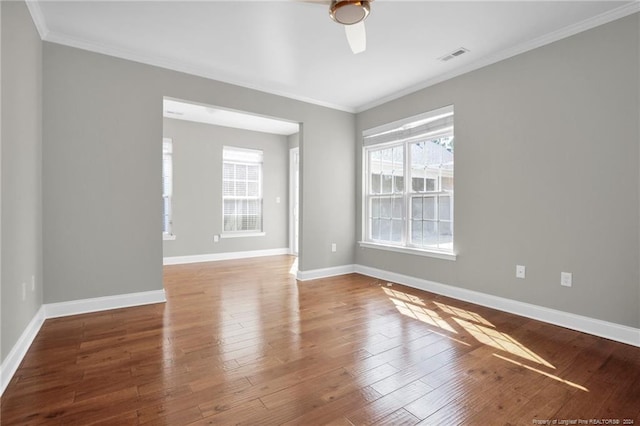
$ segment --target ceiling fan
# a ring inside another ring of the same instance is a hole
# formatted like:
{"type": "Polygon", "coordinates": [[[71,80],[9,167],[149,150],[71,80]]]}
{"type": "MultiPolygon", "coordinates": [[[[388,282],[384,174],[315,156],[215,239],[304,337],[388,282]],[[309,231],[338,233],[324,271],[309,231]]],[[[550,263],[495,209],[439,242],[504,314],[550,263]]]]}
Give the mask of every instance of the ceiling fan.
{"type": "Polygon", "coordinates": [[[366,32],[364,22],[370,12],[370,4],[372,0],[342,0],[320,1],[316,0],[312,3],[325,3],[329,4],[329,13],[331,18],[338,23],[344,25],[346,36],[350,47],[354,54],[360,53],[366,50],[366,32]]]}
{"type": "Polygon", "coordinates": [[[336,22],[344,25],[347,39],[350,46],[354,54],[360,53],[366,50],[366,33],[364,21],[368,16],[370,12],[370,0],[364,0],[360,1],[352,0],[333,0],[330,5],[329,12],[332,19],[336,22]]]}

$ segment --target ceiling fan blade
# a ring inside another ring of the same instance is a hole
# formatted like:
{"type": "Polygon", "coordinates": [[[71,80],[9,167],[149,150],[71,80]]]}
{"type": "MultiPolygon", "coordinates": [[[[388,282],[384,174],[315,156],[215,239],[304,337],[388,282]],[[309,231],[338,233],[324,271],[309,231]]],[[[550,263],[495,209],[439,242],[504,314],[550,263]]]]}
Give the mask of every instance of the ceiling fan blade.
{"type": "Polygon", "coordinates": [[[348,42],[354,54],[360,53],[366,50],[366,33],[364,21],[351,25],[345,25],[345,31],[348,42]]]}

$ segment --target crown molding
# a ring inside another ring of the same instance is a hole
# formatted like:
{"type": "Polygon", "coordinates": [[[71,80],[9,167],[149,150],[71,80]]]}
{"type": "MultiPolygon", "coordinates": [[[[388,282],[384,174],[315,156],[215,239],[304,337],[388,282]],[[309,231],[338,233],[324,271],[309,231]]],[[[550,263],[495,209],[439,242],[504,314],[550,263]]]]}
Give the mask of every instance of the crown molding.
{"type": "Polygon", "coordinates": [[[39,4],[38,0],[27,0],[25,2],[34,23],[39,34],[41,39],[44,41],[50,32],[39,4]]]}
{"type": "Polygon", "coordinates": [[[387,96],[355,108],[355,112],[359,113],[376,107],[418,91],[467,73],[552,43],[630,15],[634,13],[640,12],[640,1],[635,1],[555,31],[534,39],[485,57],[465,66],[457,68],[432,79],[427,80],[387,96]]]}
{"type": "Polygon", "coordinates": [[[182,63],[162,56],[149,55],[132,50],[115,47],[100,43],[82,40],[62,34],[49,31],[43,40],[49,42],[63,45],[131,61],[197,76],[240,87],[307,103],[319,106],[351,113],[355,113],[355,108],[326,102],[280,90],[274,90],[240,81],[196,65],[182,63]]]}
{"type": "Polygon", "coordinates": [[[26,3],[39,34],[42,40],[71,47],[184,73],[217,81],[269,94],[349,113],[359,113],[453,78],[552,43],[579,33],[616,20],[640,11],[640,1],[636,0],[619,7],[510,48],[488,56],[474,62],[389,95],[356,107],[352,107],[319,100],[281,90],[273,90],[259,85],[251,84],[218,73],[205,67],[191,64],[186,64],[164,57],[146,54],[128,49],[124,49],[95,42],[82,40],[52,31],[48,28],[39,4],[39,0],[27,0],[26,3]]]}

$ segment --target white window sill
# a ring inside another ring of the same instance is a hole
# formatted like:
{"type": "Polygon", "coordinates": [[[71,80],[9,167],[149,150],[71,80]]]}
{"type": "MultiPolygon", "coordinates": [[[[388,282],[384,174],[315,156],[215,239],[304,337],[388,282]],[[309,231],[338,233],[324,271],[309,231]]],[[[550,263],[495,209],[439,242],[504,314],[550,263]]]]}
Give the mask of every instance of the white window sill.
{"type": "Polygon", "coordinates": [[[224,233],[220,235],[220,238],[231,238],[250,237],[259,237],[264,236],[267,234],[264,232],[239,232],[235,233],[224,233]]]}
{"type": "Polygon", "coordinates": [[[410,247],[393,246],[370,242],[360,241],[359,243],[360,247],[367,248],[390,251],[421,256],[429,257],[446,260],[455,261],[458,256],[454,253],[431,250],[421,249],[410,247]]]}
{"type": "Polygon", "coordinates": [[[163,240],[166,241],[174,240],[176,239],[176,235],[170,234],[163,234],[163,240]]]}

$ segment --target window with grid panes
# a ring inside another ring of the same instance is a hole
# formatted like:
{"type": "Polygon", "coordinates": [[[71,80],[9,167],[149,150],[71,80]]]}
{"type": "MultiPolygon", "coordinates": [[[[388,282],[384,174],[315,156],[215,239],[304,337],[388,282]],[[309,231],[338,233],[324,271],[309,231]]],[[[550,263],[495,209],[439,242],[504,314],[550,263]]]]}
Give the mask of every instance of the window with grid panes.
{"type": "Polygon", "coordinates": [[[447,107],[435,111],[365,132],[363,161],[366,176],[364,180],[364,241],[377,244],[453,254],[454,145],[453,124],[453,107],[447,107]]]}
{"type": "Polygon", "coordinates": [[[263,155],[262,151],[224,146],[223,151],[223,234],[237,234],[262,232],[262,171],[263,155]]]}

